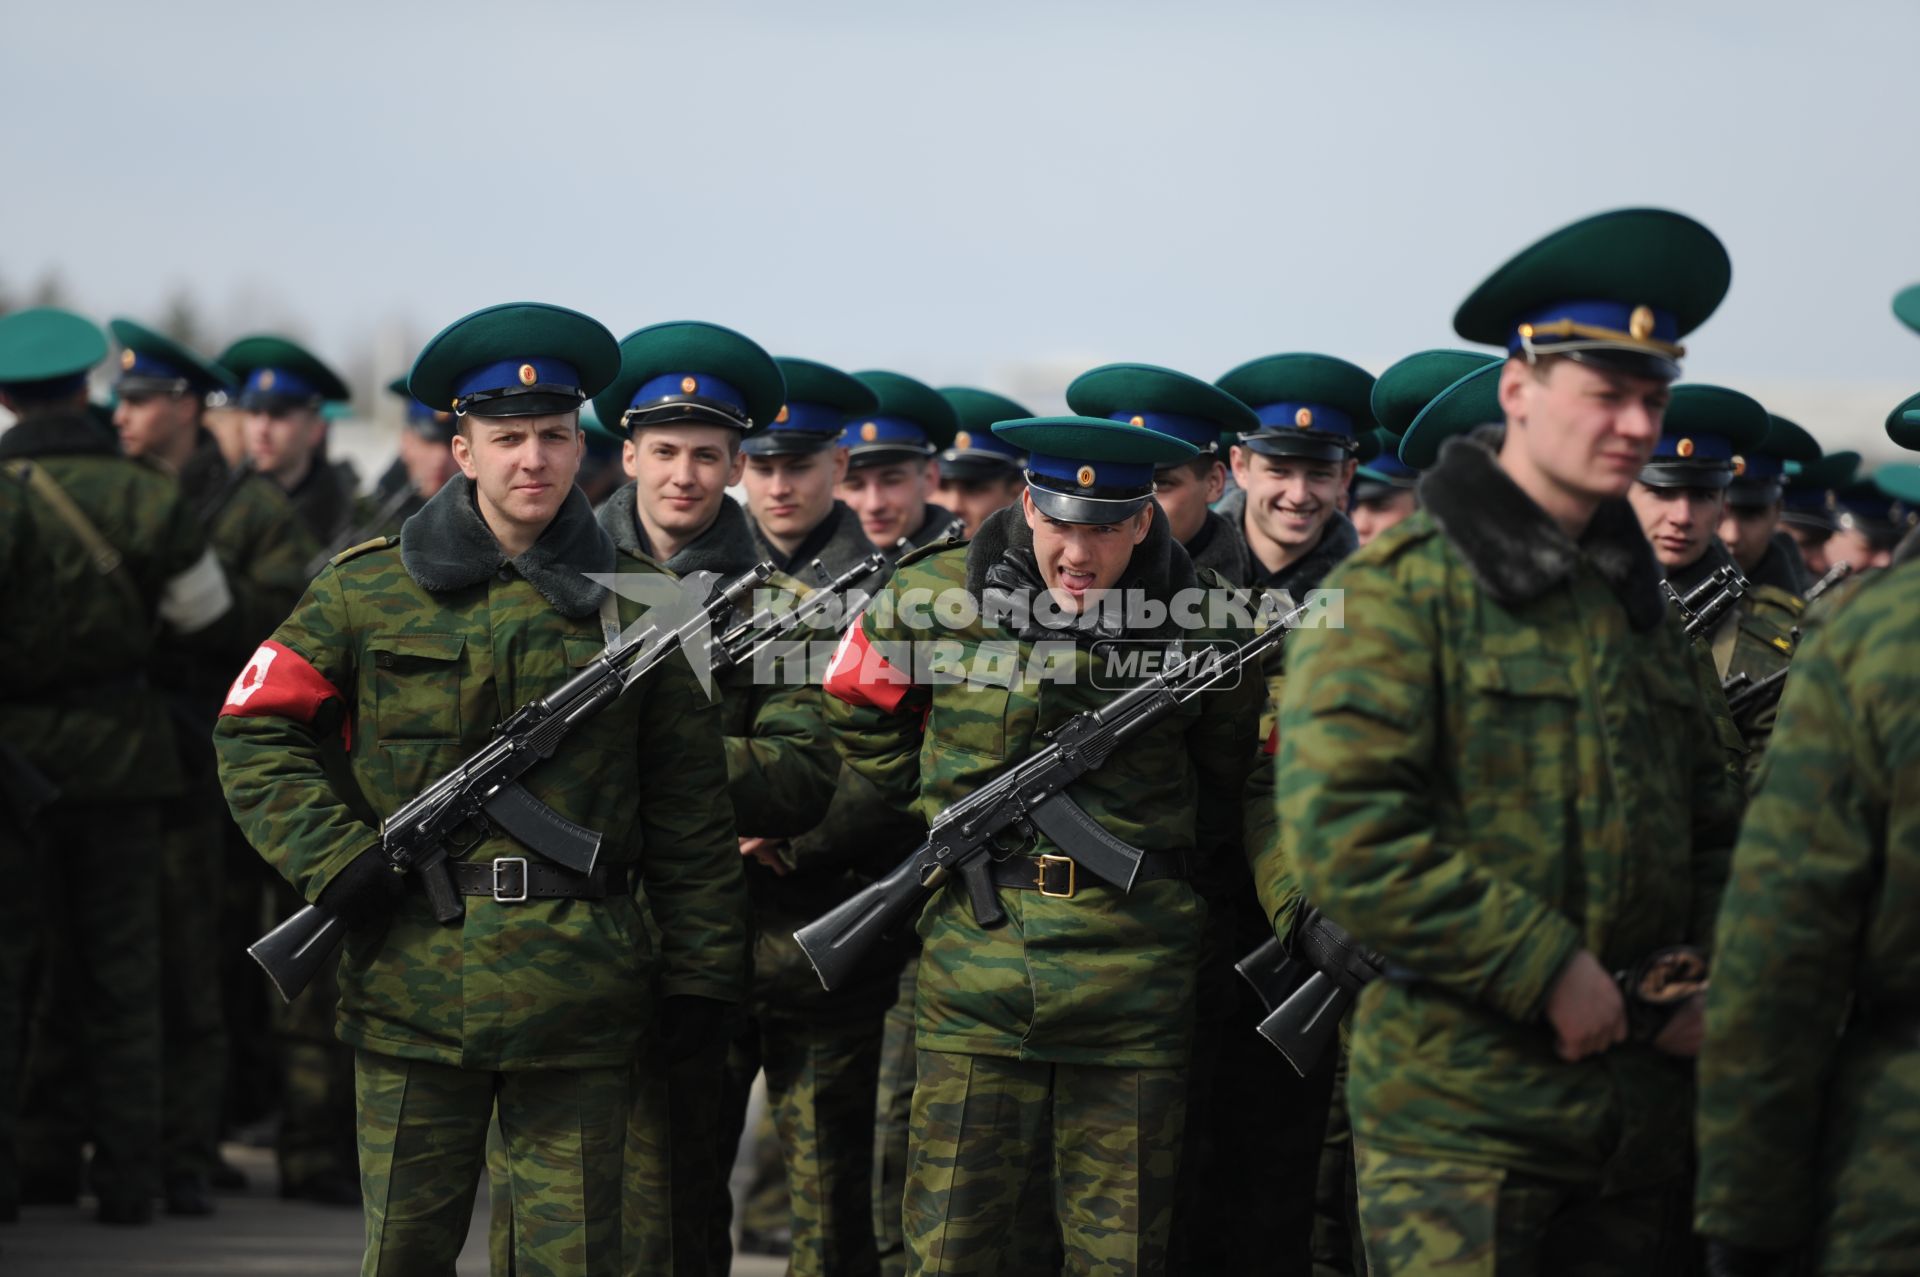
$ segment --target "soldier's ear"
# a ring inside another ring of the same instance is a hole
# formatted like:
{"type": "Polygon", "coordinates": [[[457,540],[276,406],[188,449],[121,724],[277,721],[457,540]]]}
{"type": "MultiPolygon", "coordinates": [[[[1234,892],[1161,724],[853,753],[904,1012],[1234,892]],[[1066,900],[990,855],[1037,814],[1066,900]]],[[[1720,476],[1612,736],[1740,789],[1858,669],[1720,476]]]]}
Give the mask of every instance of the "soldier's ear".
{"type": "Polygon", "coordinates": [[[833,476],[833,485],[838,486],[846,477],[850,462],[850,452],[848,448],[836,445],[832,450],[833,454],[832,466],[833,476]]]}

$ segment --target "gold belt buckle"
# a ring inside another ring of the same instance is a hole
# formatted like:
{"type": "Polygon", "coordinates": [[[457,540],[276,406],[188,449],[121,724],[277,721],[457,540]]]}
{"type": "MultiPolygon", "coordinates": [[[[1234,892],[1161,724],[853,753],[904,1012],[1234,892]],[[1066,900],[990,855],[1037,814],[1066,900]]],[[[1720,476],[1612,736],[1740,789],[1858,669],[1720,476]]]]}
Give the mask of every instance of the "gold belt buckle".
{"type": "Polygon", "coordinates": [[[1071,857],[1043,853],[1037,860],[1038,868],[1036,874],[1036,887],[1042,896],[1060,899],[1070,899],[1074,897],[1077,889],[1076,872],[1076,863],[1071,857]],[[1047,887],[1047,869],[1054,865],[1065,865],[1067,872],[1067,885],[1065,891],[1050,891],[1047,887]]]}

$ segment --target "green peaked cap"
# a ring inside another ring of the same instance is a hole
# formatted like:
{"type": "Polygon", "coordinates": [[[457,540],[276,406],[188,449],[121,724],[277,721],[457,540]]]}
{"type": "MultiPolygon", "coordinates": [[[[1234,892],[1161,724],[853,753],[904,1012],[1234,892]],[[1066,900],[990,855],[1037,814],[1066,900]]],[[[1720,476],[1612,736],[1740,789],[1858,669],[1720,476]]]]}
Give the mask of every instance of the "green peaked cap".
{"type": "Polygon", "coordinates": [[[1140,363],[1108,363],[1078,375],[1066,390],[1067,405],[1076,414],[1133,423],[1168,434],[1202,450],[1214,450],[1222,434],[1240,435],[1257,429],[1260,421],[1251,408],[1229,391],[1197,377],[1168,368],[1140,363]],[[1156,422],[1155,417],[1164,415],[1182,420],[1156,422]]]}
{"type": "MultiPolygon", "coordinates": [[[[562,392],[530,394],[549,413],[579,407],[578,397],[590,397],[602,390],[619,370],[620,348],[610,331],[597,320],[568,308],[544,303],[514,302],[485,307],[453,322],[433,337],[420,352],[407,379],[412,396],[428,406],[453,408],[457,397],[494,388],[463,385],[474,371],[521,360],[559,361],[572,369],[578,383],[562,392]]],[[[527,384],[546,387],[545,380],[527,384]]]]}
{"type": "Polygon", "coordinates": [[[875,409],[849,421],[845,443],[850,447],[852,463],[874,462],[900,455],[930,456],[951,446],[959,425],[953,406],[928,384],[900,373],[883,370],[865,370],[852,375],[876,395],[875,409]]]}
{"type": "Polygon", "coordinates": [[[0,318],[0,384],[24,384],[78,377],[99,363],[108,353],[108,340],[98,326],[81,316],[59,308],[41,307],[15,312],[0,318]]]}
{"type": "Polygon", "coordinates": [[[1702,383],[1674,385],[1663,423],[1662,436],[1685,437],[1694,434],[1712,434],[1727,440],[1737,455],[1760,449],[1771,427],[1771,419],[1765,408],[1754,398],[1731,388],[1702,383]]]}
{"type": "Polygon", "coordinates": [[[776,362],[758,343],[728,327],[700,321],[669,321],[636,330],[621,341],[619,374],[593,400],[601,422],[627,430],[650,425],[711,424],[747,432],[770,424],[786,402],[787,386],[776,362]]]}
{"type": "Polygon", "coordinates": [[[1893,313],[1904,325],[1920,333],[1920,284],[1915,284],[1903,289],[1895,295],[1892,304],[1893,313]]]}
{"type": "Polygon", "coordinates": [[[873,412],[878,407],[878,397],[867,385],[849,373],[817,361],[793,357],[777,357],[774,361],[784,379],[787,403],[815,404],[840,410],[848,416],[873,412]]]}
{"type": "Polygon", "coordinates": [[[108,324],[113,336],[123,348],[120,363],[122,381],[136,383],[163,379],[164,375],[158,368],[150,368],[145,361],[152,360],[187,383],[187,388],[200,395],[233,390],[236,384],[234,377],[227,369],[201,356],[179,342],[127,318],[114,318],[108,324]]]}
{"type": "Polygon", "coordinates": [[[1902,448],[1911,451],[1920,451],[1920,394],[1915,394],[1905,399],[1890,412],[1885,422],[1886,433],[1893,442],[1902,448]]]}
{"type": "Polygon", "coordinates": [[[1277,455],[1297,455],[1326,460],[1344,460],[1370,454],[1371,432],[1377,424],[1370,404],[1374,378],[1362,368],[1344,359],[1308,351],[1269,355],[1240,364],[1214,383],[1249,407],[1255,416],[1257,427],[1242,436],[1241,444],[1254,451],[1277,455]],[[1324,409],[1331,409],[1347,420],[1329,419],[1324,409]]]}
{"type": "Polygon", "coordinates": [[[1810,462],[1818,460],[1822,454],[1821,446],[1811,433],[1793,421],[1777,414],[1769,413],[1768,431],[1756,451],[1783,461],[1810,462]]]}
{"type": "Polygon", "coordinates": [[[1835,489],[1846,486],[1853,481],[1862,459],[1859,453],[1850,449],[1823,454],[1818,460],[1806,462],[1787,462],[1785,467],[1791,487],[1801,489],[1835,489]]]}
{"type": "Polygon", "coordinates": [[[1382,429],[1394,436],[1404,435],[1414,420],[1434,397],[1465,375],[1500,361],[1484,352],[1436,348],[1409,355],[1389,367],[1375,380],[1370,397],[1372,413],[1382,429]]]}
{"type": "MultiPolygon", "coordinates": [[[[1670,378],[1678,374],[1673,344],[1707,320],[1725,297],[1731,281],[1731,264],[1723,244],[1705,225],[1676,212],[1650,208],[1628,208],[1594,215],[1551,233],[1507,261],[1475,289],[1456,311],[1454,329],[1464,340],[1514,351],[1519,348],[1518,327],[1522,322],[1574,317],[1583,308],[1646,308],[1653,325],[1643,332],[1624,319],[1599,324],[1615,337],[1599,341],[1631,371],[1670,378]]],[[[1550,354],[1556,341],[1574,342],[1587,333],[1541,340],[1542,351],[1550,354]]]]}
{"type": "Polygon", "coordinates": [[[953,407],[959,429],[976,434],[988,432],[997,422],[1033,418],[1032,410],[1005,396],[982,389],[964,386],[941,387],[938,392],[953,407]]]}
{"type": "Polygon", "coordinates": [[[1889,463],[1879,467],[1872,476],[1875,485],[1886,495],[1911,507],[1920,507],[1920,466],[1912,463],[1889,463]]]}
{"type": "Polygon", "coordinates": [[[1504,423],[1504,413],[1499,405],[1498,392],[1500,372],[1506,361],[1495,359],[1459,377],[1436,394],[1414,418],[1400,440],[1398,455],[1405,464],[1423,470],[1431,466],[1439,456],[1442,445],[1450,438],[1467,433],[1480,426],[1504,423]]]}
{"type": "Polygon", "coordinates": [[[331,368],[303,346],[289,338],[272,334],[260,334],[241,338],[221,353],[216,362],[242,383],[250,383],[258,371],[275,370],[293,373],[313,389],[324,401],[341,401],[350,398],[350,393],[343,379],[331,368]]]}

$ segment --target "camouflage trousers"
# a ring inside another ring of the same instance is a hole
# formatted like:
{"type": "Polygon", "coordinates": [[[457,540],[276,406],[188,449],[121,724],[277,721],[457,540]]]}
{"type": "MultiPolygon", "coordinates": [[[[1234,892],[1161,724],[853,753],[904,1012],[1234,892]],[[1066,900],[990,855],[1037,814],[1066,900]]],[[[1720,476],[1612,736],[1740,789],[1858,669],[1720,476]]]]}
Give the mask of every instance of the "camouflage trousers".
{"type": "Polygon", "coordinates": [[[1691,1249],[1687,1228],[1688,1192],[1684,1183],[1628,1194],[1602,1197],[1597,1186],[1550,1180],[1498,1168],[1375,1150],[1361,1144],[1356,1148],[1359,1216],[1370,1271],[1380,1277],[1615,1277],[1619,1274],[1663,1275],[1684,1271],[1691,1249]]]}
{"type": "Polygon", "coordinates": [[[513,1265],[518,1277],[614,1277],[621,1272],[621,1178],[632,1074],[627,1068],[506,1072],[469,1070],[359,1051],[355,1057],[359,1149],[366,1238],[362,1277],[452,1277],[470,1223],[475,1187],[484,1165],[488,1126],[497,1106],[507,1155],[513,1228],[513,1265]]]}
{"type": "Polygon", "coordinates": [[[884,1017],[874,1111],[872,1219],[878,1265],[882,1277],[905,1277],[906,1246],[901,1214],[906,1182],[910,1110],[917,1072],[915,1035],[918,959],[917,953],[902,967],[898,996],[884,1017]]]}
{"type": "MultiPolygon", "coordinates": [[[[661,1277],[673,1271],[674,1256],[670,1222],[672,1201],[669,1147],[669,1096],[664,1073],[644,1050],[631,1071],[628,1115],[621,1172],[620,1271],[625,1277],[661,1277]]],[[[489,1270],[491,1277],[515,1277],[526,1270],[516,1262],[513,1179],[508,1147],[496,1103],[494,1119],[489,1128],[486,1151],[489,1192],[489,1270]]]]}
{"type": "MultiPolygon", "coordinates": [[[[882,1021],[878,1016],[835,1022],[758,1015],[734,1041],[727,1065],[728,1089],[721,1145],[729,1154],[739,1143],[754,1075],[765,1069],[769,1107],[780,1142],[790,1205],[792,1238],[789,1271],[795,1277],[869,1277],[879,1271],[872,1228],[872,1202],[875,1099],[882,1041],[882,1021]]],[[[726,1219],[722,1218],[719,1241],[724,1245],[726,1219]]],[[[723,1168],[719,1200],[726,1202],[723,1168]]],[[[724,1275],[724,1263],[713,1270],[724,1275]]]]}
{"type": "Polygon", "coordinates": [[[17,1143],[21,1178],[60,1194],[78,1186],[82,1143],[91,1137],[94,1147],[89,1179],[103,1202],[146,1202],[159,1193],[161,1136],[160,844],[158,811],[151,803],[57,802],[39,814],[29,855],[36,868],[43,963],[30,1039],[17,1143]]]}
{"type": "Polygon", "coordinates": [[[1326,1120],[1314,1198],[1314,1218],[1312,1238],[1312,1277],[1367,1277],[1368,1272],[1358,1217],[1358,1200],[1351,1126],[1345,1092],[1348,1074],[1349,1052],[1344,1033],[1338,1049],[1331,1100],[1326,1120]]]}
{"type": "Polygon", "coordinates": [[[1124,1277],[1165,1272],[1185,1108],[1185,1072],[1179,1069],[1132,1069],[1048,1063],[920,1050],[912,1110],[908,1173],[903,1213],[911,1274],[998,1274],[1020,1263],[1028,1238],[1021,1226],[1023,1200],[1051,1201],[1066,1273],[1124,1277]]]}
{"type": "Polygon", "coordinates": [[[216,782],[210,791],[167,805],[161,890],[163,1173],[207,1175],[218,1158],[228,1052],[220,976],[219,931],[226,811],[216,782]]]}

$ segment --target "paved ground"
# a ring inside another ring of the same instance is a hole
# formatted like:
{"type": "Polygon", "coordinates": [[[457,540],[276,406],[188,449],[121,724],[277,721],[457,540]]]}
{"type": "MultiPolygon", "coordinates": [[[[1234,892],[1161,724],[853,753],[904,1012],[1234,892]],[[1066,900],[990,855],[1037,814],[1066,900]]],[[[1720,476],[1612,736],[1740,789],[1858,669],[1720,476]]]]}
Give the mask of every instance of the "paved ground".
{"type": "MultiPolygon", "coordinates": [[[[217,1214],[210,1219],[182,1220],[159,1215],[151,1228],[111,1228],[94,1223],[90,1202],[74,1208],[26,1208],[18,1225],[0,1225],[0,1272],[12,1277],[127,1277],[202,1275],[209,1277],[337,1277],[358,1272],[363,1237],[359,1212],[284,1202],[277,1198],[271,1152],[230,1144],[226,1153],[253,1181],[246,1197],[221,1197],[217,1214]]],[[[480,1200],[458,1270],[462,1277],[486,1277],[486,1205],[480,1200]]],[[[783,1261],[745,1257],[735,1263],[735,1277],[776,1277],[785,1270],[783,1261]]]]}

